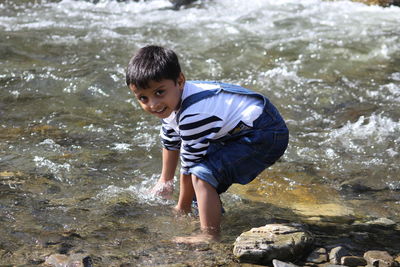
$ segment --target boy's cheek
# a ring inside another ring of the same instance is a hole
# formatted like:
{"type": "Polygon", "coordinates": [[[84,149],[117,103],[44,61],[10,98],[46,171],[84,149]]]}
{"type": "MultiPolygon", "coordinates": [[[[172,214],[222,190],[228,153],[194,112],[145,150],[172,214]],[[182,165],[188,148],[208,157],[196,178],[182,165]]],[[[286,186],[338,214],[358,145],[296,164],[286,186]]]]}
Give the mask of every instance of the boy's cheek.
{"type": "Polygon", "coordinates": [[[146,105],[142,105],[141,103],[141,108],[146,112],[151,114],[154,115],[146,105]]]}
{"type": "Polygon", "coordinates": [[[143,110],[147,112],[149,112],[148,108],[144,105],[140,104],[142,105],[140,105],[143,110]]]}

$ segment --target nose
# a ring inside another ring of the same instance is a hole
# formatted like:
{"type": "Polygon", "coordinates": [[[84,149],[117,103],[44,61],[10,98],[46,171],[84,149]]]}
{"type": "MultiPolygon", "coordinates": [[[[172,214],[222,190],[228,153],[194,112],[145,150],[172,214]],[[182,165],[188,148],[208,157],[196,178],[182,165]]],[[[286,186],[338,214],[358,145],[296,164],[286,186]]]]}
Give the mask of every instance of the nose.
{"type": "Polygon", "coordinates": [[[153,98],[149,99],[149,103],[148,104],[151,109],[154,109],[158,107],[159,103],[160,102],[156,99],[153,98]]]}

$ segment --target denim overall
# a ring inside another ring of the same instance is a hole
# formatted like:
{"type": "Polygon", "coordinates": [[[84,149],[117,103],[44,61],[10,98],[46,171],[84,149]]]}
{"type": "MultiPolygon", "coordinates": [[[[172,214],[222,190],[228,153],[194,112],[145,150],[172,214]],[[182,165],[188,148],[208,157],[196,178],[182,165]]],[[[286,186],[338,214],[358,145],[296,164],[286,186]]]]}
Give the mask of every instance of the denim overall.
{"type": "Polygon", "coordinates": [[[220,88],[205,90],[190,96],[184,99],[176,117],[179,126],[179,119],[182,112],[195,103],[203,99],[214,96],[222,91],[256,97],[263,100],[264,109],[260,116],[253,123],[253,127],[241,127],[234,129],[227,135],[216,140],[211,140],[205,158],[200,162],[190,168],[190,173],[207,182],[215,188],[219,194],[225,192],[233,183],[246,184],[250,182],[260,173],[265,169],[275,163],[284,153],[288,144],[289,134],[287,126],[278,111],[267,98],[262,95],[239,86],[224,83],[205,81],[190,81],[193,83],[210,84],[214,84],[220,88]]]}

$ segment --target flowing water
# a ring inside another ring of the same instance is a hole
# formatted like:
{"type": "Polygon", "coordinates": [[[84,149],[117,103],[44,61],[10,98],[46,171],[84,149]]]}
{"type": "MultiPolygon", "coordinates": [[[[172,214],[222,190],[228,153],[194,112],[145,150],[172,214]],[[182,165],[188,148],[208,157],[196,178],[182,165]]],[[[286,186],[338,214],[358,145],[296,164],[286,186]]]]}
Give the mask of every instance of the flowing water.
{"type": "Polygon", "coordinates": [[[144,2],[102,0],[97,3],[70,0],[54,1],[2,0],[0,6],[0,263],[20,265],[41,264],[47,255],[58,253],[82,253],[91,255],[97,266],[117,266],[124,262],[145,265],[190,262],[207,264],[208,259],[221,264],[232,262],[229,246],[240,232],[261,225],[271,218],[333,220],[340,217],[348,220],[386,217],[400,223],[400,150],[400,7],[385,8],[344,1],[294,0],[246,0],[200,1],[176,11],[168,0],[155,0],[144,2]],[[157,179],[160,169],[159,120],[143,113],[124,83],[124,70],[134,51],[150,42],[172,48],[179,54],[182,67],[188,79],[222,80],[243,85],[268,96],[276,105],[286,119],[291,132],[290,146],[283,159],[247,186],[235,186],[222,197],[225,209],[222,242],[211,247],[194,247],[174,244],[171,240],[176,235],[188,235],[199,228],[197,218],[176,218],[170,210],[177,198],[177,191],[172,200],[161,200],[150,195],[148,191],[157,179]]]}

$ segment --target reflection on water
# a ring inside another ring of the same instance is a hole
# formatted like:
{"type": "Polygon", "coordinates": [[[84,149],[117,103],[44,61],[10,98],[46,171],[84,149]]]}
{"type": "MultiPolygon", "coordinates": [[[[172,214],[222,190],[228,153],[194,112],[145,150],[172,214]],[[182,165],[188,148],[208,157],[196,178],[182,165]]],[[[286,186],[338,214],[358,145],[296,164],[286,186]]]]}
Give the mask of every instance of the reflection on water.
{"type": "Polygon", "coordinates": [[[101,0],[96,5],[85,1],[19,1],[0,2],[0,237],[0,259],[7,264],[41,263],[45,256],[59,252],[64,253],[81,252],[92,255],[95,263],[107,266],[130,262],[140,265],[204,261],[223,264],[232,260],[230,244],[241,231],[261,225],[273,217],[310,221],[331,218],[341,223],[356,219],[384,217],[400,222],[399,172],[400,114],[400,43],[398,31],[400,9],[396,7],[384,8],[342,1],[326,2],[317,0],[297,1],[200,1],[178,11],[171,9],[172,5],[168,0],[135,1],[124,2],[101,0]],[[124,71],[129,58],[136,49],[148,43],[165,45],[177,51],[188,79],[222,80],[245,85],[270,97],[287,120],[291,133],[290,146],[283,160],[246,187],[233,187],[224,197],[224,236],[222,243],[196,249],[171,243],[171,237],[199,230],[196,218],[176,218],[170,211],[177,197],[177,191],[173,200],[163,201],[149,195],[148,191],[156,180],[160,168],[159,121],[143,113],[124,83],[124,71]]]}

